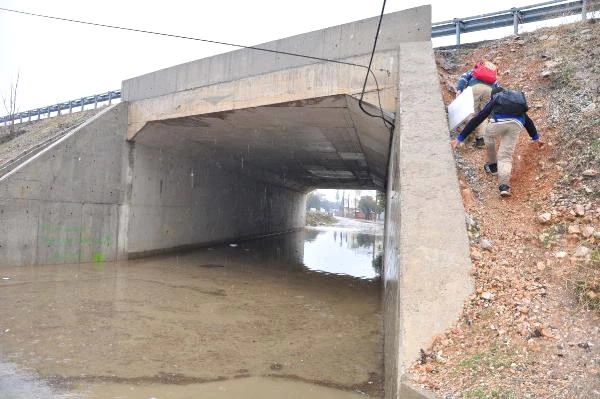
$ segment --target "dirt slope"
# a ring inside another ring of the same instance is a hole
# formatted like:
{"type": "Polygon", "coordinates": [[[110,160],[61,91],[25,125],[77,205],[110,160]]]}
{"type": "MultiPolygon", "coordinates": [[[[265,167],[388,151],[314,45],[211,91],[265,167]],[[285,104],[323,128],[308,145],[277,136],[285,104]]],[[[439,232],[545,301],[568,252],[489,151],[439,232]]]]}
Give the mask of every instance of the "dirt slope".
{"type": "Polygon", "coordinates": [[[14,134],[10,133],[9,126],[0,126],[0,167],[4,164],[26,153],[42,143],[60,135],[75,127],[99,112],[103,108],[99,108],[94,110],[87,110],[40,120],[36,121],[26,122],[14,125],[14,134]]]}
{"type": "Polygon", "coordinates": [[[465,145],[455,153],[471,242],[472,272],[476,281],[476,293],[466,301],[463,316],[453,328],[437,337],[429,348],[423,348],[422,358],[411,370],[411,377],[417,385],[433,390],[440,398],[600,398],[600,97],[600,24],[587,22],[540,30],[533,33],[480,44],[470,48],[437,50],[436,54],[444,101],[448,104],[455,96],[454,87],[459,75],[473,66],[480,59],[489,59],[499,66],[499,81],[503,86],[521,89],[526,93],[530,107],[529,114],[535,122],[546,144],[540,149],[523,130],[515,153],[511,184],[513,195],[507,199],[499,198],[496,178],[484,174],[485,152],[465,145]]]}

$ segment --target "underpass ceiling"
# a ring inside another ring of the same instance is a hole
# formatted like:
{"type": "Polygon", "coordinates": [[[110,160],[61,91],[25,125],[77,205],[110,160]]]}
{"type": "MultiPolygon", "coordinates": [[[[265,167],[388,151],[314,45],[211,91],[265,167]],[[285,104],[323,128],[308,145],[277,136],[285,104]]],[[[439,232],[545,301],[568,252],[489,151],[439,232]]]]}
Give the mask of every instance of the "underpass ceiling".
{"type": "MultiPolygon", "coordinates": [[[[150,122],[136,136],[134,141],[144,145],[161,148],[217,166],[276,184],[303,191],[319,188],[383,189],[386,178],[390,131],[380,118],[370,117],[360,110],[357,99],[345,94],[300,101],[150,122]]],[[[363,107],[373,114],[380,114],[379,109],[363,102],[363,107]]],[[[392,116],[386,115],[390,121],[392,116]]]]}

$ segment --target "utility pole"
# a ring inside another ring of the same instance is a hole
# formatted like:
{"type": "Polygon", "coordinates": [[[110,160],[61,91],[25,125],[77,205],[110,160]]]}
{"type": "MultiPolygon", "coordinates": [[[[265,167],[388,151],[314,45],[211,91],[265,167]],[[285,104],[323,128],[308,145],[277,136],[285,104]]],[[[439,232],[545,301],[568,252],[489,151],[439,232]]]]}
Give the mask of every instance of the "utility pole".
{"type": "Polygon", "coordinates": [[[347,215],[350,215],[350,194],[349,192],[347,199],[347,215]]]}

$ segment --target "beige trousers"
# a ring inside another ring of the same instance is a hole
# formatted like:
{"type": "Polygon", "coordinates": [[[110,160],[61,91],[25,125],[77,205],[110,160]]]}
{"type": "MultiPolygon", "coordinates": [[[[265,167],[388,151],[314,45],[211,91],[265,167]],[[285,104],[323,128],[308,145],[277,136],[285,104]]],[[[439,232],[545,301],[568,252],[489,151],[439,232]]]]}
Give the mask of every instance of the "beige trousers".
{"type": "Polygon", "coordinates": [[[511,121],[493,122],[487,124],[484,137],[487,151],[487,159],[489,164],[497,163],[498,169],[498,185],[509,185],[512,168],[512,158],[519,134],[523,126],[515,121],[511,121]],[[497,153],[496,150],[496,141],[497,137],[501,141],[497,153]]]}
{"type": "MultiPolygon", "coordinates": [[[[474,113],[469,119],[475,115],[480,112],[490,99],[491,95],[492,88],[485,84],[476,84],[472,86],[474,101],[474,113]]],[[[487,121],[483,121],[474,131],[475,138],[480,138],[484,137],[484,133],[487,121]]]]}

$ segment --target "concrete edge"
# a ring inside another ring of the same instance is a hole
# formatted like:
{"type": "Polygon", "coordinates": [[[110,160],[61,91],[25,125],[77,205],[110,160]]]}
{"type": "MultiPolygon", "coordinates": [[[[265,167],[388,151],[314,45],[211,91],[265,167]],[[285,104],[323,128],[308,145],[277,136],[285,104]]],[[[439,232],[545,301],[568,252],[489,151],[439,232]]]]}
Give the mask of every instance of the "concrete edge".
{"type": "Polygon", "coordinates": [[[303,230],[304,226],[299,228],[294,228],[279,232],[259,235],[242,236],[235,238],[224,240],[218,240],[192,244],[187,244],[173,247],[136,252],[125,252],[122,259],[136,259],[168,254],[178,252],[188,252],[204,248],[215,246],[221,246],[230,243],[241,243],[254,240],[281,235],[298,231],[303,230]]]}
{"type": "Polygon", "coordinates": [[[396,335],[386,335],[386,399],[430,397],[428,393],[415,390],[404,382],[406,371],[418,357],[419,350],[428,346],[434,336],[449,328],[459,319],[466,297],[473,292],[473,279],[469,272],[471,265],[463,204],[459,191],[455,162],[451,150],[446,113],[443,104],[431,42],[410,42],[399,45],[400,55],[398,97],[398,107],[393,143],[393,158],[389,169],[386,253],[385,288],[387,329],[394,331],[396,335]],[[388,288],[397,292],[388,292],[388,288]]]}

